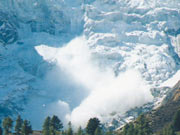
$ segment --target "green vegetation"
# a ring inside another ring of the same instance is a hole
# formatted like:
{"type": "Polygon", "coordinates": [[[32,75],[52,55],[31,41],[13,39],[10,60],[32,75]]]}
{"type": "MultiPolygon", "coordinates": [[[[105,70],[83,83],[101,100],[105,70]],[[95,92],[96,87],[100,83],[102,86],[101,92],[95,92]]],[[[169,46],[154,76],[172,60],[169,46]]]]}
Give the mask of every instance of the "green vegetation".
{"type": "Polygon", "coordinates": [[[25,120],[24,121],[22,125],[22,127],[21,134],[24,135],[28,135],[32,133],[33,132],[32,129],[30,122],[31,121],[25,120]]]}
{"type": "Polygon", "coordinates": [[[175,113],[174,117],[173,117],[171,122],[165,125],[162,129],[162,130],[159,131],[155,133],[153,133],[148,118],[146,118],[146,115],[140,115],[136,120],[136,121],[126,124],[122,130],[119,134],[122,135],[154,135],[152,134],[161,135],[180,135],[180,110],[179,110],[175,113]]]}
{"type": "Polygon", "coordinates": [[[83,135],[83,131],[81,127],[81,126],[78,128],[77,135],[83,135]]]}
{"type": "Polygon", "coordinates": [[[95,131],[95,135],[103,135],[102,131],[100,127],[97,127],[95,131]]]}
{"type": "Polygon", "coordinates": [[[161,130],[157,132],[153,132],[151,128],[150,121],[147,116],[143,114],[138,117],[134,122],[131,122],[127,124],[123,127],[121,131],[116,132],[108,131],[105,132],[104,127],[102,130],[102,126],[98,118],[90,118],[85,129],[82,129],[80,126],[77,131],[78,132],[74,132],[73,129],[71,122],[69,122],[66,130],[63,130],[63,125],[60,119],[56,116],[55,115],[51,117],[48,116],[45,120],[42,127],[42,132],[40,131],[34,131],[34,134],[33,133],[32,127],[29,120],[23,120],[20,115],[17,118],[14,125],[14,131],[13,128],[13,120],[9,117],[4,118],[4,119],[0,125],[0,135],[13,135],[11,134],[20,135],[33,135],[38,134],[47,135],[180,135],[180,110],[179,110],[175,113],[174,118],[172,115],[172,121],[164,126],[161,130]]]}
{"type": "Polygon", "coordinates": [[[60,131],[63,129],[63,125],[61,121],[58,117],[54,115],[51,119],[50,124],[50,128],[49,126],[50,130],[50,134],[52,135],[56,135],[62,132],[60,131]]]}
{"type": "Polygon", "coordinates": [[[111,131],[107,131],[106,130],[105,135],[113,135],[116,134],[111,131]]]}
{"type": "MultiPolygon", "coordinates": [[[[91,118],[88,122],[86,129],[82,129],[80,126],[77,131],[78,132],[74,132],[73,129],[71,122],[68,123],[68,126],[66,130],[63,130],[63,125],[61,121],[58,117],[58,116],[53,115],[55,116],[50,117],[48,116],[45,120],[42,126],[42,132],[40,131],[34,131],[34,134],[51,135],[103,135],[102,130],[100,126],[100,122],[98,118],[91,118]]],[[[33,135],[33,132],[32,127],[29,120],[23,120],[19,114],[16,119],[15,124],[13,128],[13,120],[9,117],[4,118],[2,125],[3,128],[1,128],[1,122],[0,125],[0,135],[13,135],[11,134],[20,135],[33,135]],[[14,127],[14,131],[13,129],[14,127]],[[12,132],[13,131],[15,132],[12,132]]],[[[106,134],[109,135],[113,135],[111,134],[106,134]]]]}
{"type": "Polygon", "coordinates": [[[157,135],[179,135],[179,132],[177,131],[180,131],[180,110],[178,110],[175,114],[172,120],[173,121],[166,125],[165,126],[157,135]]]}
{"type": "Polygon", "coordinates": [[[63,127],[63,125],[61,121],[58,117],[54,115],[51,120],[50,123],[51,128],[53,128],[53,130],[57,131],[61,131],[63,127]]]}
{"type": "Polygon", "coordinates": [[[172,125],[173,126],[175,131],[180,131],[180,110],[178,110],[174,116],[173,120],[172,125]]]}
{"type": "MultiPolygon", "coordinates": [[[[16,123],[14,128],[15,134],[16,135],[28,135],[32,133],[33,132],[32,129],[30,122],[31,121],[25,120],[23,121],[21,117],[19,116],[21,115],[19,115],[16,120],[16,123]]],[[[13,121],[10,117],[6,117],[3,121],[2,126],[3,126],[3,130],[1,127],[0,125],[0,135],[12,135],[13,125],[13,121]]]]}
{"type": "Polygon", "coordinates": [[[50,124],[51,118],[48,116],[45,120],[43,125],[42,134],[45,135],[50,135],[50,124]]]}
{"type": "Polygon", "coordinates": [[[168,125],[164,127],[162,131],[161,130],[160,135],[177,135],[175,133],[174,126],[173,128],[172,124],[168,124],[168,125]]]}
{"type": "MultiPolygon", "coordinates": [[[[100,127],[100,122],[98,118],[91,118],[88,122],[86,129],[87,134],[90,135],[94,135],[97,128],[101,128],[100,127]]],[[[100,130],[101,129],[99,129],[99,130],[100,130]]]]}
{"type": "Polygon", "coordinates": [[[23,122],[23,120],[22,120],[20,115],[19,114],[16,120],[15,131],[16,135],[21,135],[22,126],[23,122]]]}
{"type": "Polygon", "coordinates": [[[10,117],[6,117],[3,121],[3,125],[2,123],[4,131],[4,135],[10,135],[12,130],[13,125],[13,121],[10,117]]]}
{"type": "Polygon", "coordinates": [[[72,126],[70,121],[68,124],[68,128],[66,132],[66,135],[73,135],[73,131],[72,126]]]}
{"type": "Polygon", "coordinates": [[[0,135],[4,134],[3,133],[1,126],[0,127],[0,135]]]}
{"type": "Polygon", "coordinates": [[[120,135],[152,135],[152,131],[150,127],[148,119],[144,116],[146,115],[140,115],[136,121],[132,123],[132,122],[128,124],[125,125],[122,132],[121,131],[120,135]]]}

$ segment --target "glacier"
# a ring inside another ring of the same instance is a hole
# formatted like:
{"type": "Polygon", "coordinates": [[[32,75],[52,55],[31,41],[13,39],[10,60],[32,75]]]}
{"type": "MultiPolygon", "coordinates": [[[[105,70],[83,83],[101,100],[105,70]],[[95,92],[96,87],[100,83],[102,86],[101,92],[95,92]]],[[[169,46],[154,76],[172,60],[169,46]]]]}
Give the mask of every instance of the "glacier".
{"type": "Polygon", "coordinates": [[[161,88],[163,84],[179,71],[180,67],[180,12],[179,8],[180,4],[178,0],[112,0],[78,0],[74,1],[70,0],[34,0],[30,1],[16,0],[1,0],[0,5],[0,118],[9,115],[14,117],[19,113],[25,118],[30,119],[33,124],[34,128],[40,128],[43,120],[46,116],[56,114],[62,119],[64,123],[71,121],[76,125],[83,124],[91,117],[99,117],[103,123],[117,124],[113,120],[119,120],[119,126],[130,119],[124,115],[129,110],[151,103],[153,108],[166,94],[166,89],[161,88]],[[157,97],[153,95],[152,89],[156,89],[161,94],[157,97]]]}

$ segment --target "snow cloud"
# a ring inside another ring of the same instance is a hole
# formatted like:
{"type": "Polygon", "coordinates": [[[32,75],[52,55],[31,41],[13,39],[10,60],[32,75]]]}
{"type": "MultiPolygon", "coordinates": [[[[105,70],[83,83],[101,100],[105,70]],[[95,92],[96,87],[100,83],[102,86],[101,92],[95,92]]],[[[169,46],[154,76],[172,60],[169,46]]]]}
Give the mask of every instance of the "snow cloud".
{"type": "MultiPolygon", "coordinates": [[[[55,62],[58,68],[69,77],[68,81],[75,83],[82,86],[81,93],[86,93],[88,96],[81,96],[81,100],[80,104],[74,107],[69,108],[73,102],[70,103],[59,100],[58,103],[52,104],[56,106],[53,110],[62,111],[62,109],[57,109],[62,106],[67,109],[63,115],[67,120],[67,121],[71,121],[75,126],[83,125],[87,122],[89,118],[96,116],[105,122],[107,117],[112,113],[118,113],[122,114],[126,111],[134,107],[142,105],[152,100],[153,98],[151,94],[150,89],[141,76],[137,70],[129,69],[125,72],[115,76],[113,71],[109,68],[100,68],[98,62],[98,58],[94,57],[87,45],[86,40],[82,37],[77,37],[71,41],[63,47],[59,48],[54,48],[43,45],[37,46],[36,49],[39,54],[43,56],[44,60],[51,62],[55,62]]],[[[78,98],[78,94],[72,95],[77,97],[73,99],[78,98]]],[[[76,91],[74,88],[72,91],[76,91]]]]}

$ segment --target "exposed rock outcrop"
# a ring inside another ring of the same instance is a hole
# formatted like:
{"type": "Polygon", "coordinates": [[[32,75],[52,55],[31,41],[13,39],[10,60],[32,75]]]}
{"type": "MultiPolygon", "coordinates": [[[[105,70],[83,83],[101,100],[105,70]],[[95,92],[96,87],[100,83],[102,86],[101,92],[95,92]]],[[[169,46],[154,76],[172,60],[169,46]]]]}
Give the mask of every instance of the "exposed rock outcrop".
{"type": "Polygon", "coordinates": [[[150,119],[152,128],[154,132],[161,130],[165,125],[172,121],[172,119],[177,110],[180,108],[180,80],[172,89],[164,100],[163,105],[149,113],[148,113],[147,117],[151,118],[150,119]]]}
{"type": "Polygon", "coordinates": [[[14,43],[16,40],[17,42],[18,37],[17,26],[18,25],[16,21],[15,23],[14,17],[15,19],[15,16],[10,16],[9,14],[5,13],[4,13],[0,11],[0,43],[4,45],[14,43]]]}

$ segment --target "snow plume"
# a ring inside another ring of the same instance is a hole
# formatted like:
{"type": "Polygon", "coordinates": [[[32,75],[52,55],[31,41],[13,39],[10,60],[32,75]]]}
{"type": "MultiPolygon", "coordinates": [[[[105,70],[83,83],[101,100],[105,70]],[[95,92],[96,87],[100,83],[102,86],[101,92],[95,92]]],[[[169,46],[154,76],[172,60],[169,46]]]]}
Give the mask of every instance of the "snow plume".
{"type": "MultiPolygon", "coordinates": [[[[98,58],[93,56],[90,49],[89,49],[85,39],[83,37],[79,37],[74,39],[62,48],[56,48],[48,47],[44,45],[37,46],[36,49],[40,55],[42,55],[44,59],[50,62],[55,61],[61,72],[66,73],[70,79],[67,81],[79,84],[77,85],[82,85],[83,89],[82,88],[81,93],[85,93],[88,95],[82,98],[80,103],[76,106],[71,108],[71,112],[66,114],[67,121],[71,121],[74,125],[79,126],[79,125],[83,126],[87,122],[89,118],[94,117],[98,117],[101,121],[105,122],[107,117],[112,113],[118,113],[122,114],[126,111],[133,107],[140,106],[152,100],[152,96],[150,92],[149,88],[143,80],[138,72],[132,69],[130,69],[116,77],[111,69],[104,69],[100,68],[98,62],[98,58]]],[[[68,103],[68,101],[63,102],[61,100],[61,104],[65,105],[67,109],[68,106],[65,102],[72,106],[73,102],[68,103]]],[[[78,98],[78,94],[73,95],[78,98]]],[[[75,89],[71,91],[76,91],[75,89]]],[[[58,105],[56,108],[58,109],[58,105]]]]}

